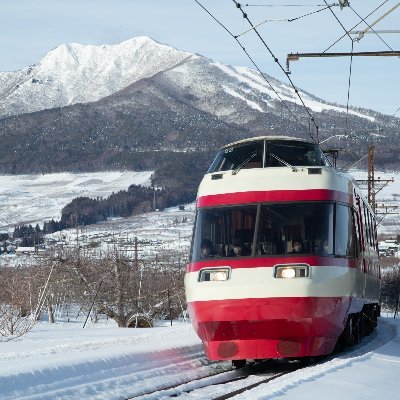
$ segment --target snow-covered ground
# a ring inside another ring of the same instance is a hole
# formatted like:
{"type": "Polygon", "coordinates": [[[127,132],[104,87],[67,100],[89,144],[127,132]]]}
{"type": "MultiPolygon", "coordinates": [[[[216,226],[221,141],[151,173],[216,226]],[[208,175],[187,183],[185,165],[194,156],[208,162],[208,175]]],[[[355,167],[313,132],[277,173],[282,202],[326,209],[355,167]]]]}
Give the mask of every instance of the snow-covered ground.
{"type": "Polygon", "coordinates": [[[76,197],[84,196],[96,198],[101,197],[106,197],[120,190],[127,190],[129,186],[133,184],[146,186],[150,185],[151,171],[136,172],[130,171],[111,171],[107,172],[83,173],[60,173],[37,175],[0,175],[0,232],[13,229],[16,224],[40,224],[53,218],[57,220],[61,219],[61,209],[76,197]]]}
{"type": "MultiPolygon", "coordinates": [[[[241,376],[243,372],[231,370],[230,362],[210,362],[205,358],[201,343],[195,334],[189,322],[160,322],[157,327],[146,329],[118,329],[112,321],[89,324],[83,329],[83,321],[66,322],[62,319],[53,324],[40,322],[26,335],[12,342],[0,342],[0,399],[126,399],[135,396],[142,399],[162,399],[179,394],[182,399],[210,399],[266,378],[264,374],[254,374],[240,380],[223,384],[224,380],[241,376]],[[182,384],[179,388],[172,388],[165,394],[145,394],[155,389],[182,384]],[[191,393],[181,393],[191,388],[191,393]],[[214,375],[227,370],[225,374],[214,375]]],[[[236,397],[242,399],[271,399],[275,398],[292,400],[335,399],[355,399],[400,398],[397,382],[400,371],[400,352],[399,321],[385,315],[380,318],[377,330],[356,347],[329,359],[323,363],[296,371],[250,390],[236,397]]],[[[144,257],[154,251],[180,248],[184,254],[189,244],[194,215],[192,203],[183,210],[175,208],[126,219],[117,219],[78,230],[78,240],[83,246],[97,241],[129,250],[136,236],[139,241],[139,249],[144,257]]],[[[128,187],[131,183],[140,183],[131,176],[124,182],[122,174],[112,179],[105,174],[96,178],[86,173],[79,182],[75,176],[57,174],[56,182],[60,182],[61,193],[67,194],[69,188],[76,191],[73,196],[90,195],[88,190],[83,194],[80,189],[90,187],[94,197],[106,195],[108,190],[113,191],[128,187]],[[96,189],[96,179],[103,181],[96,189]],[[113,182],[120,179],[121,187],[113,182]],[[106,189],[105,181],[111,183],[106,189]]],[[[9,185],[8,201],[17,204],[18,193],[21,200],[31,192],[30,203],[44,204],[57,185],[42,183],[29,191],[33,181],[44,177],[27,177],[11,186],[18,178],[6,180],[0,176],[1,189],[9,185]]],[[[381,195],[385,201],[399,201],[400,186],[397,173],[375,174],[383,179],[394,177],[395,181],[382,190],[381,195]]],[[[398,233],[399,216],[385,218],[384,232],[398,233]]],[[[77,230],[70,230],[60,234],[66,243],[76,242],[77,230]]],[[[31,210],[27,207],[26,212],[40,220],[44,216],[42,208],[31,210]]],[[[149,173],[140,178],[144,184],[151,177],[149,173]]],[[[0,192],[0,207],[4,207],[4,195],[0,192]]],[[[22,206],[20,214],[25,219],[25,210],[22,206]]],[[[356,179],[364,177],[360,173],[356,179]]],[[[4,208],[0,215],[4,216],[4,208]]]]}
{"type": "Polygon", "coordinates": [[[78,229],[69,229],[46,236],[46,240],[53,240],[64,245],[76,248],[77,241],[83,253],[98,256],[117,251],[129,257],[133,257],[135,249],[135,238],[138,242],[137,248],[139,258],[146,258],[160,253],[165,254],[171,253],[176,254],[178,250],[186,258],[190,244],[195,214],[194,211],[195,203],[184,205],[185,210],[180,210],[179,207],[172,207],[162,211],[152,212],[125,218],[115,218],[98,224],[85,226],[78,229]]]}
{"type": "MultiPolygon", "coordinates": [[[[0,399],[53,399],[124,399],[135,397],[142,399],[160,399],[181,394],[178,398],[191,399],[210,399],[266,378],[264,374],[253,374],[240,380],[223,384],[224,380],[242,376],[243,372],[236,370],[219,375],[215,373],[231,370],[230,362],[210,362],[205,359],[200,341],[189,323],[174,321],[172,327],[167,321],[154,328],[139,329],[117,328],[112,321],[89,324],[83,330],[81,322],[38,323],[27,335],[14,342],[0,343],[0,399]],[[166,394],[155,393],[144,395],[157,389],[178,385],[182,386],[169,389],[166,394]],[[187,382],[200,378],[205,378],[191,383],[187,382]],[[189,389],[190,393],[181,393],[189,389]]],[[[338,399],[399,399],[398,380],[400,372],[400,353],[399,320],[384,316],[380,318],[377,330],[353,349],[329,358],[322,363],[295,371],[234,397],[240,399],[285,399],[289,400],[338,399]]]]}

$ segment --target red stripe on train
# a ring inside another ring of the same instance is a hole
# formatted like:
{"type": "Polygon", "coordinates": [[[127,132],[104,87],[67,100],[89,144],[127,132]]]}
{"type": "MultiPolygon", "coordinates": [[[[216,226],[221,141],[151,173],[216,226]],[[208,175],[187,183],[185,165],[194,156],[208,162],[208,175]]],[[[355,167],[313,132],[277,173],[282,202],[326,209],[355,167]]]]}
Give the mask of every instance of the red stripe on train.
{"type": "Polygon", "coordinates": [[[351,196],[347,193],[337,191],[321,189],[308,189],[306,190],[283,190],[261,191],[253,191],[229,193],[201,196],[197,199],[197,207],[205,207],[223,205],[241,204],[263,202],[275,202],[298,201],[339,201],[347,203],[350,203],[351,196]]]}

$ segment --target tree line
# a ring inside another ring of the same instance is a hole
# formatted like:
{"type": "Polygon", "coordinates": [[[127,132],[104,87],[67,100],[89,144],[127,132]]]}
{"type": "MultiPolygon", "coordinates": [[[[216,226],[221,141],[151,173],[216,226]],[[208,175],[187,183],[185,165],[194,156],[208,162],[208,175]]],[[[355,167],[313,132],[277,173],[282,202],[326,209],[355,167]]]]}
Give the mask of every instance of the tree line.
{"type": "Polygon", "coordinates": [[[32,247],[44,243],[44,235],[49,234],[77,226],[94,224],[101,221],[104,221],[111,217],[128,217],[132,215],[148,212],[154,210],[162,210],[168,207],[175,206],[190,202],[195,199],[195,190],[183,186],[166,189],[131,185],[128,189],[113,193],[105,199],[101,198],[78,197],[74,199],[62,209],[60,220],[52,220],[44,222],[43,229],[37,224],[34,228],[31,224],[15,226],[12,236],[6,233],[0,233],[0,243],[11,239],[15,240],[19,239],[19,245],[23,247],[32,247]]]}

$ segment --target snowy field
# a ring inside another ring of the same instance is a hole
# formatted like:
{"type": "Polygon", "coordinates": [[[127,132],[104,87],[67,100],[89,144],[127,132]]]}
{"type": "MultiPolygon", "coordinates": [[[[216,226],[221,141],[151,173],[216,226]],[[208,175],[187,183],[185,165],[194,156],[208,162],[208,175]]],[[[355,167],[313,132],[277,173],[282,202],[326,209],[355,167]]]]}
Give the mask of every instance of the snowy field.
{"type": "MultiPolygon", "coordinates": [[[[117,328],[112,321],[89,324],[83,329],[82,322],[49,324],[44,322],[37,324],[30,333],[16,341],[0,344],[0,399],[52,400],[57,399],[125,399],[134,397],[140,399],[164,399],[178,396],[183,399],[211,399],[266,378],[267,373],[251,374],[242,379],[227,383],[222,382],[246,375],[244,370],[232,370],[229,362],[210,362],[206,360],[200,342],[189,323],[174,321],[172,326],[166,322],[154,328],[140,329],[117,328]],[[167,387],[171,387],[167,392],[146,394],[167,387]]],[[[295,371],[234,397],[238,399],[272,399],[303,400],[324,399],[330,400],[343,399],[399,399],[400,353],[399,320],[385,316],[380,318],[377,330],[352,349],[325,360],[321,363],[295,371]]]]}
{"type": "Polygon", "coordinates": [[[124,256],[133,258],[135,249],[135,238],[138,242],[138,258],[148,258],[161,253],[166,255],[175,254],[179,251],[182,257],[186,258],[189,249],[195,214],[195,203],[185,205],[184,211],[174,206],[163,211],[153,212],[126,218],[115,218],[98,224],[65,230],[47,236],[47,240],[51,239],[75,248],[78,241],[82,253],[97,257],[117,251],[124,256]]]}
{"type": "Polygon", "coordinates": [[[5,232],[11,230],[18,224],[29,224],[36,225],[52,219],[60,220],[62,208],[77,197],[84,196],[96,198],[109,196],[114,192],[127,189],[131,184],[149,186],[152,171],[133,172],[129,171],[112,171],[106,172],[84,173],[80,174],[66,173],[35,175],[0,175],[0,232],[5,232]]]}

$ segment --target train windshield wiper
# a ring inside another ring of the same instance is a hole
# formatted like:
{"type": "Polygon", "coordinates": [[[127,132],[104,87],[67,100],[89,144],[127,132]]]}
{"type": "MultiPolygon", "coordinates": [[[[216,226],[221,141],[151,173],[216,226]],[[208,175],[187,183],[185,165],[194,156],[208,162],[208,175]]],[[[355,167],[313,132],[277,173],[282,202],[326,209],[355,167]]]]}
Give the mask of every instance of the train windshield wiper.
{"type": "Polygon", "coordinates": [[[272,153],[270,153],[271,156],[283,165],[287,166],[288,167],[292,168],[293,173],[298,171],[298,169],[285,161],[274,154],[272,153]]]}
{"type": "Polygon", "coordinates": [[[232,175],[236,175],[242,168],[256,156],[256,152],[254,152],[241,163],[232,171],[232,175]]]}

